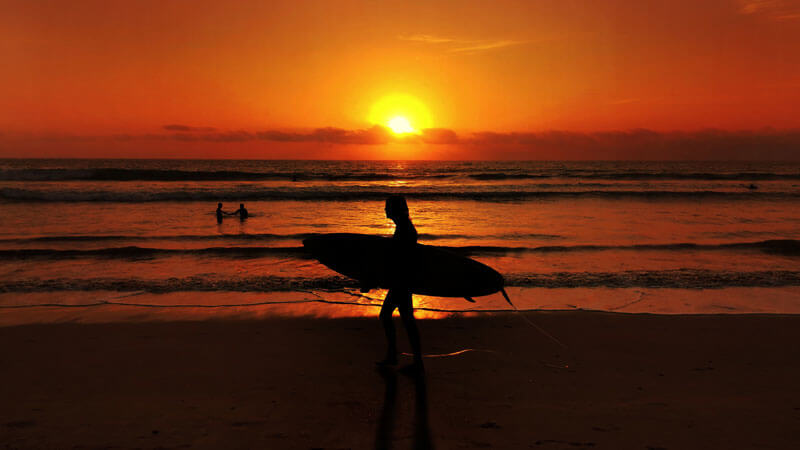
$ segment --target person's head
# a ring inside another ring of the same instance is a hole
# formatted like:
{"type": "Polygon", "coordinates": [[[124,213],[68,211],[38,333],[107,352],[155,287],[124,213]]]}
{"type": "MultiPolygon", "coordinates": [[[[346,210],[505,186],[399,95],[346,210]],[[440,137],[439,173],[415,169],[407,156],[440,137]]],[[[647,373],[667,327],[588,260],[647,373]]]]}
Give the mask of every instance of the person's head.
{"type": "Polygon", "coordinates": [[[217,208],[220,209],[221,209],[223,205],[222,203],[218,203],[217,208]]]}
{"type": "Polygon", "coordinates": [[[241,202],[239,208],[241,209],[245,209],[244,206],[243,202],[242,204],[241,202]]]}
{"type": "Polygon", "coordinates": [[[386,216],[392,220],[405,219],[409,217],[409,212],[406,200],[402,195],[393,195],[387,198],[385,208],[386,216]]]}

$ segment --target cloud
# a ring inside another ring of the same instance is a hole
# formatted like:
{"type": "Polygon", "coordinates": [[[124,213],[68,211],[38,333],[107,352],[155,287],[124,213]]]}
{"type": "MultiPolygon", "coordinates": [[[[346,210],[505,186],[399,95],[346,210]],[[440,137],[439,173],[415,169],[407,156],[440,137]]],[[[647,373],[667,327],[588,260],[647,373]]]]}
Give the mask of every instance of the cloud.
{"type": "Polygon", "coordinates": [[[441,128],[431,128],[422,130],[421,136],[421,140],[423,143],[440,145],[455,144],[459,142],[459,137],[453,130],[441,128]]]}
{"type": "Polygon", "coordinates": [[[522,44],[526,41],[504,40],[500,40],[498,41],[488,41],[480,42],[465,46],[451,49],[452,52],[465,53],[469,53],[502,48],[522,44]]]}
{"type": "Polygon", "coordinates": [[[656,159],[693,160],[733,159],[742,160],[774,159],[797,160],[800,153],[800,130],[784,130],[732,131],[714,130],[660,132],[644,129],[596,132],[587,133],[579,132],[551,131],[536,133],[513,132],[509,133],[484,132],[473,133],[460,142],[492,149],[503,158],[536,159],[630,159],[652,160],[656,159]]]}
{"type": "Polygon", "coordinates": [[[753,14],[767,10],[773,9],[782,5],[782,0],[739,0],[740,9],[739,9],[742,14],[753,14]]]}
{"type": "Polygon", "coordinates": [[[770,19],[779,21],[796,20],[800,19],[800,0],[738,0],[739,8],[739,13],[746,15],[760,15],[770,19]]]}
{"type": "Polygon", "coordinates": [[[465,42],[449,38],[437,36],[422,34],[417,35],[401,36],[397,37],[402,40],[420,42],[428,43],[432,44],[451,43],[461,43],[465,42]]]}
{"type": "Polygon", "coordinates": [[[256,132],[240,131],[205,133],[177,133],[169,135],[156,135],[124,136],[125,140],[138,139],[170,139],[182,141],[200,141],[226,143],[237,143],[253,141],[368,146],[383,145],[391,143],[440,146],[457,145],[467,150],[467,155],[481,155],[501,159],[664,159],[783,159],[796,160],[800,154],[800,130],[784,130],[728,131],[712,129],[707,130],[662,132],[645,129],[593,132],[552,131],[534,132],[497,132],[489,131],[469,133],[460,136],[452,130],[444,128],[426,129],[417,134],[396,135],[384,127],[376,125],[370,128],[352,130],[330,127],[318,128],[308,132],[292,132],[269,130],[256,132]]]}
{"type": "Polygon", "coordinates": [[[459,39],[441,36],[421,34],[415,35],[404,35],[398,36],[398,39],[406,41],[417,42],[440,46],[450,53],[472,53],[503,48],[527,43],[528,41],[505,39],[478,40],[464,39],[459,39]]]}
{"type": "Polygon", "coordinates": [[[195,127],[186,125],[176,124],[163,125],[163,129],[168,131],[189,132],[212,132],[217,130],[212,127],[195,127]]]}
{"type": "Polygon", "coordinates": [[[0,135],[0,144],[16,144],[5,146],[10,149],[25,143],[45,143],[47,148],[58,148],[50,143],[95,144],[109,146],[114,143],[125,145],[138,142],[149,142],[136,148],[147,148],[152,142],[153,148],[172,142],[228,144],[231,151],[255,143],[284,144],[281,156],[294,154],[288,149],[297,147],[293,143],[336,145],[352,149],[360,147],[393,144],[414,146],[427,145],[431,158],[467,159],[574,160],[800,160],[800,129],[780,130],[769,129],[742,131],[707,130],[662,132],[645,129],[593,132],[554,131],[532,132],[500,132],[488,131],[458,134],[452,130],[444,128],[426,129],[417,134],[396,135],[384,127],[377,125],[366,129],[348,129],[325,127],[302,132],[281,130],[193,132],[99,135],[49,134],[0,135]]]}
{"type": "Polygon", "coordinates": [[[453,144],[459,142],[457,134],[452,130],[441,128],[424,129],[418,134],[395,135],[386,128],[375,124],[372,128],[357,130],[347,130],[333,127],[319,128],[307,133],[295,133],[271,130],[256,133],[257,138],[261,140],[283,142],[312,142],[336,144],[367,145],[383,145],[392,142],[406,143],[445,144],[453,144]]]}
{"type": "Polygon", "coordinates": [[[389,143],[392,139],[391,133],[384,127],[377,125],[367,129],[355,130],[349,130],[331,127],[320,128],[316,129],[309,133],[292,133],[272,130],[256,133],[256,137],[262,140],[282,142],[312,142],[338,144],[373,145],[377,145],[389,143]]]}

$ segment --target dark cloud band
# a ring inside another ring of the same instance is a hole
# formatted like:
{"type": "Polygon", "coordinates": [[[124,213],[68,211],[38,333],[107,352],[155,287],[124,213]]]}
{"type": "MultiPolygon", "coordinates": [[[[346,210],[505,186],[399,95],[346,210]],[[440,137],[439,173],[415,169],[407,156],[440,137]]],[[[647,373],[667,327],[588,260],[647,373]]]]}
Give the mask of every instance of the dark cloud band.
{"type": "Polygon", "coordinates": [[[447,156],[453,158],[462,154],[463,158],[532,159],[645,159],[681,159],[796,160],[800,159],[800,130],[762,130],[740,131],[711,130],[662,132],[644,129],[620,131],[586,132],[556,131],[534,132],[479,132],[459,134],[450,129],[440,128],[425,129],[415,134],[396,135],[386,128],[378,125],[365,129],[319,128],[309,131],[266,130],[262,131],[219,131],[210,127],[193,127],[182,125],[167,125],[162,128],[172,133],[98,135],[24,135],[0,134],[0,142],[46,141],[51,142],[101,142],[162,141],[228,143],[269,142],[286,144],[299,143],[324,144],[348,146],[377,146],[391,144],[446,146],[453,149],[447,156]]]}

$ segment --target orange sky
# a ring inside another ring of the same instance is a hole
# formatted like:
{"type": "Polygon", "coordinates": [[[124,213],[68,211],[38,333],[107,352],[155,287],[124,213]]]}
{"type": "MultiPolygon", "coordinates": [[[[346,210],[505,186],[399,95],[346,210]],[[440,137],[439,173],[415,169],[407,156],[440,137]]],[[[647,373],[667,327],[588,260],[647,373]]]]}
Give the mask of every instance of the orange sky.
{"type": "MultiPolygon", "coordinates": [[[[800,129],[800,0],[723,0],[655,2],[643,0],[478,2],[240,1],[33,2],[0,0],[0,105],[0,156],[91,156],[192,156],[292,157],[319,156],[319,143],[267,139],[197,143],[163,136],[167,124],[214,128],[214,133],[280,131],[300,134],[322,127],[368,130],[370,108],[387,93],[402,93],[418,98],[430,112],[432,127],[452,130],[461,138],[475,132],[541,132],[551,130],[585,133],[644,128],[661,132],[715,128],[723,130],[800,129]],[[133,144],[109,136],[121,134],[137,142],[133,144]],[[101,136],[104,143],[86,143],[101,136]]],[[[346,151],[341,149],[355,144],[326,141],[331,155],[392,157],[392,148],[346,151]]],[[[438,156],[458,158],[459,152],[452,144],[438,156]]],[[[407,150],[393,155],[422,157],[425,151],[407,150]]],[[[423,143],[393,143],[407,147],[428,145],[423,143]]]]}

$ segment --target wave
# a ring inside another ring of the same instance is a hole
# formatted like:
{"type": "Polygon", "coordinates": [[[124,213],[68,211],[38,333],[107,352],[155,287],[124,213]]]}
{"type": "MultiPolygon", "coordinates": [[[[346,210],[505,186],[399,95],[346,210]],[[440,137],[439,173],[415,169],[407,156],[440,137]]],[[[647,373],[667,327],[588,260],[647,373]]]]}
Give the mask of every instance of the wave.
{"type": "MultiPolygon", "coordinates": [[[[356,281],[340,276],[316,277],[294,277],[266,276],[217,278],[201,276],[193,277],[161,279],[108,278],[73,279],[69,278],[42,279],[38,278],[8,281],[0,281],[0,292],[103,291],[166,293],[192,291],[273,292],[304,291],[342,291],[359,289],[356,281]]],[[[769,287],[800,286],[800,271],[774,270],[742,272],[695,269],[606,272],[565,272],[541,274],[522,273],[505,275],[506,287],[541,288],[632,288],[715,289],[731,287],[769,287]]]]}
{"type": "MultiPolygon", "coordinates": [[[[43,236],[24,238],[0,238],[0,243],[53,243],[127,241],[263,241],[285,241],[300,240],[319,235],[317,233],[274,234],[268,233],[254,233],[250,234],[240,233],[238,234],[187,235],[152,235],[148,236],[128,235],[67,235],[43,236]]],[[[548,240],[563,239],[560,235],[536,233],[515,233],[496,235],[436,234],[420,233],[418,237],[422,241],[432,241],[454,239],[480,239],[484,238],[505,239],[541,239],[548,240]]],[[[392,235],[382,235],[387,238],[392,235]]]]}
{"type": "Polygon", "coordinates": [[[177,202],[260,201],[383,201],[390,194],[402,194],[408,198],[426,200],[518,201],[542,199],[585,198],[664,200],[722,199],[733,200],[755,199],[762,200],[795,200],[800,198],[800,192],[718,191],[708,190],[688,191],[630,190],[541,191],[499,190],[454,190],[448,189],[404,190],[388,187],[384,189],[367,190],[359,189],[282,189],[252,188],[115,191],[91,190],[48,190],[13,188],[0,188],[0,200],[8,202],[146,202],[177,202]]]}
{"type": "Polygon", "coordinates": [[[121,247],[81,250],[29,249],[0,250],[0,259],[43,259],[54,260],[84,258],[135,259],[151,259],[159,257],[165,257],[186,255],[214,257],[237,258],[255,258],[271,256],[289,256],[297,258],[310,258],[303,247],[216,247],[196,249],[173,249],[151,248],[132,246],[121,247]]]}
{"type": "Polygon", "coordinates": [[[453,174],[431,174],[407,175],[371,172],[352,173],[338,172],[279,171],[273,172],[244,171],[230,170],[213,171],[138,169],[104,168],[102,169],[24,169],[0,170],[0,181],[268,181],[273,180],[296,181],[384,181],[425,178],[437,179],[451,177],[453,174]]]}
{"type": "Polygon", "coordinates": [[[780,240],[767,240],[755,242],[739,242],[715,244],[682,243],[660,244],[609,245],[586,245],[564,246],[544,246],[532,248],[517,248],[499,249],[498,251],[513,252],[526,251],[547,253],[552,252],[595,251],[621,250],[642,251],[650,250],[663,251],[677,251],[700,250],[704,251],[725,250],[758,250],[768,253],[796,256],[800,256],[800,241],[788,239],[780,240]]]}
{"type": "Polygon", "coordinates": [[[320,277],[294,277],[264,276],[229,278],[221,279],[199,276],[151,280],[145,279],[98,278],[90,279],[73,279],[65,278],[20,280],[16,281],[0,282],[0,292],[38,292],[61,291],[88,291],[105,290],[126,292],[133,291],[141,291],[157,293],[192,291],[274,292],[297,291],[326,291],[359,288],[356,281],[340,276],[320,277]]]}
{"type": "Polygon", "coordinates": [[[537,288],[590,288],[597,287],[620,288],[639,287],[648,288],[710,289],[732,287],[767,287],[800,286],[800,272],[780,270],[742,272],[709,270],[703,269],[677,269],[675,270],[649,271],[597,272],[564,272],[544,274],[515,274],[506,276],[506,286],[537,288]]]}
{"type": "Polygon", "coordinates": [[[10,169],[0,170],[0,181],[268,181],[273,180],[296,181],[381,181],[423,179],[467,178],[477,180],[497,180],[567,178],[621,180],[722,180],[736,181],[800,180],[800,173],[777,173],[756,171],[724,172],[635,171],[627,170],[570,170],[541,168],[532,170],[504,170],[483,171],[462,167],[441,167],[402,173],[358,170],[351,167],[345,167],[329,170],[312,170],[286,167],[282,170],[262,171],[234,170],[129,169],[119,168],[69,169],[64,168],[10,169]]]}
{"type": "Polygon", "coordinates": [[[164,240],[173,241],[201,241],[224,240],[280,241],[287,240],[300,240],[317,235],[317,233],[302,233],[281,235],[279,234],[261,233],[247,234],[240,234],[187,235],[154,235],[148,236],[126,235],[75,235],[43,236],[27,238],[16,238],[0,239],[0,243],[24,243],[47,242],[63,243],[76,242],[129,241],[160,241],[164,240]]]}
{"type": "Polygon", "coordinates": [[[696,180],[719,181],[768,181],[791,180],[800,180],[800,173],[779,173],[757,172],[722,173],[660,172],[630,172],[626,171],[612,172],[566,171],[561,172],[544,174],[540,173],[496,172],[476,173],[467,175],[468,178],[487,181],[494,180],[535,179],[560,178],[568,178],[614,180],[696,180]]]}
{"type": "MultiPolygon", "coordinates": [[[[127,246],[86,250],[66,249],[8,249],[0,250],[0,260],[31,259],[49,259],[53,260],[83,258],[109,258],[136,259],[179,256],[185,255],[227,258],[254,258],[274,256],[282,256],[303,259],[312,258],[303,247],[270,247],[258,246],[236,247],[217,247],[186,249],[172,249],[127,246]]],[[[787,240],[773,240],[716,244],[677,243],[671,244],[599,245],[551,246],[529,247],[489,246],[440,246],[438,247],[463,256],[500,256],[518,253],[584,252],[605,251],[718,251],[722,250],[753,251],[790,256],[800,256],[800,240],[787,240]]]]}
{"type": "Polygon", "coordinates": [[[572,252],[619,251],[686,251],[751,250],[761,251],[767,253],[789,256],[800,256],[800,241],[789,239],[781,240],[767,240],[755,242],[738,242],[715,244],[681,243],[652,244],[614,245],[584,245],[562,246],[518,247],[494,246],[481,246],[441,247],[453,252],[467,256],[474,255],[505,255],[517,253],[539,253],[572,252]]]}

